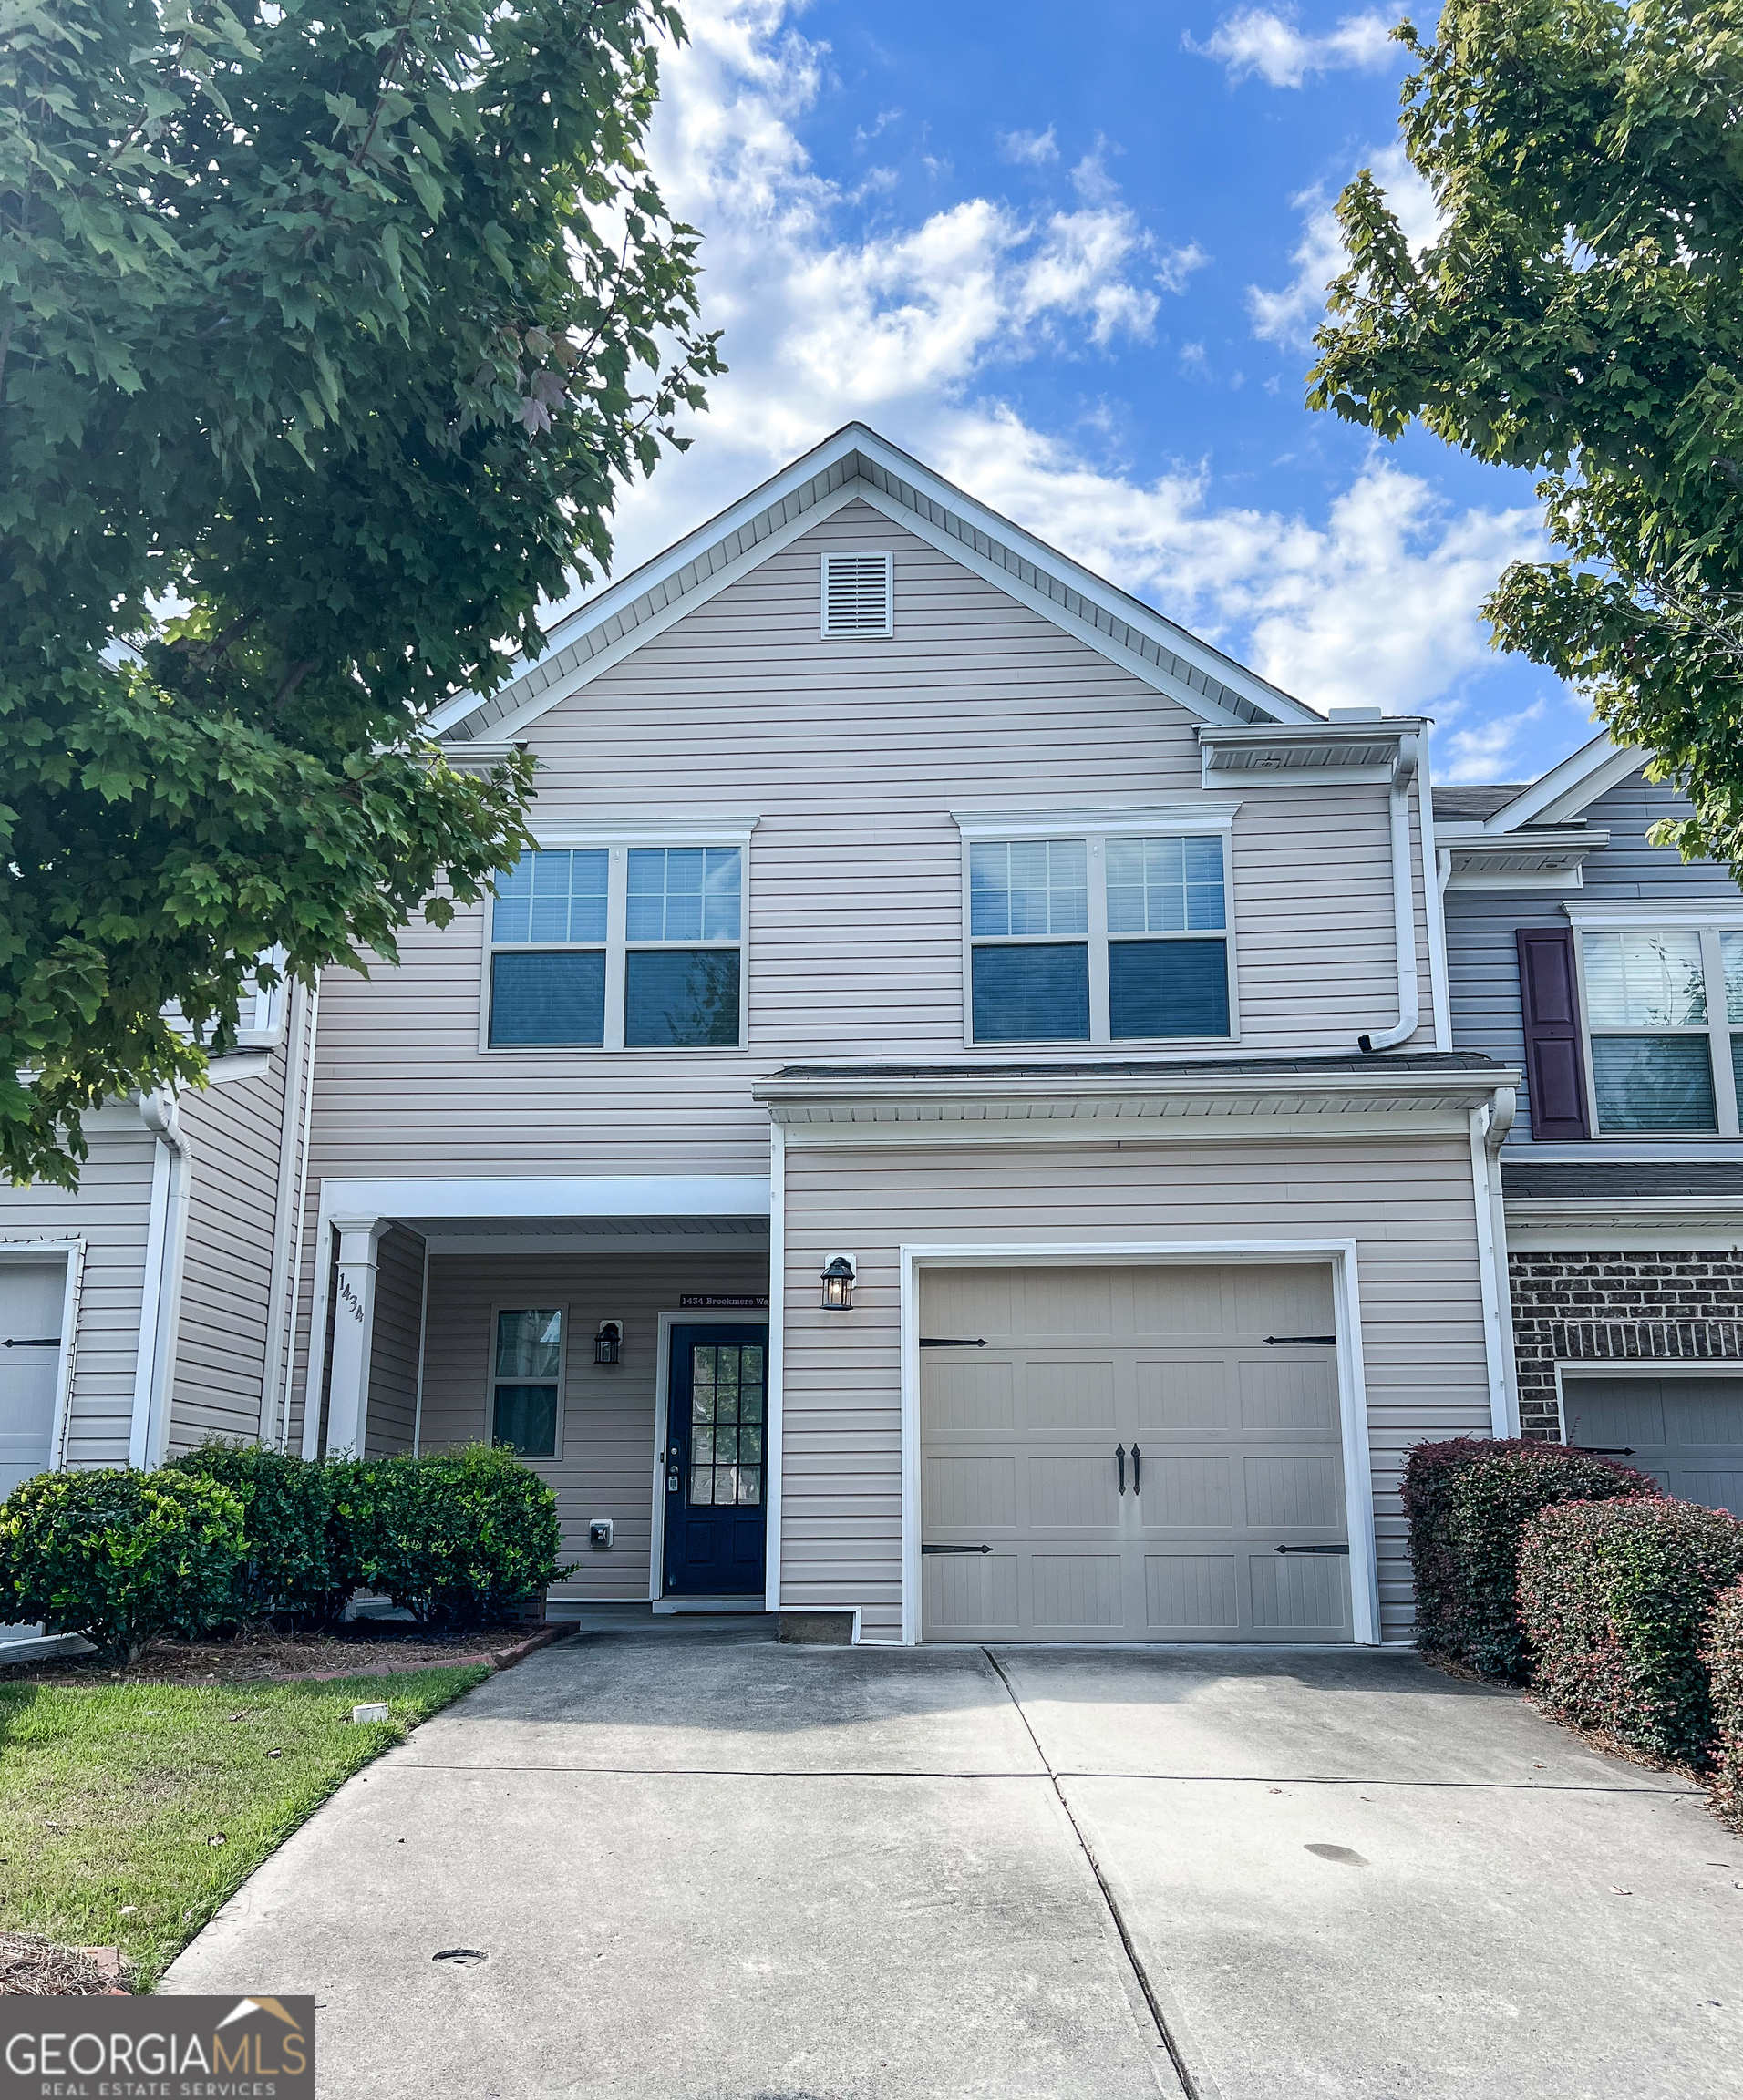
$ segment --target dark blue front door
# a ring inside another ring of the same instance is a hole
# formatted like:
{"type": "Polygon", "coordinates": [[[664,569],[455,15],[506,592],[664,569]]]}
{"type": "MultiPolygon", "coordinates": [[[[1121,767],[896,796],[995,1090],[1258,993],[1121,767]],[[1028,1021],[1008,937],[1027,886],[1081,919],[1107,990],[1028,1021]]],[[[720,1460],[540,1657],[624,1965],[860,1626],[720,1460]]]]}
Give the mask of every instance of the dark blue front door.
{"type": "Polygon", "coordinates": [[[673,1329],[666,1449],[664,1588],[665,1595],[761,1595],[765,1588],[767,1368],[768,1327],[696,1324],[673,1329]]]}

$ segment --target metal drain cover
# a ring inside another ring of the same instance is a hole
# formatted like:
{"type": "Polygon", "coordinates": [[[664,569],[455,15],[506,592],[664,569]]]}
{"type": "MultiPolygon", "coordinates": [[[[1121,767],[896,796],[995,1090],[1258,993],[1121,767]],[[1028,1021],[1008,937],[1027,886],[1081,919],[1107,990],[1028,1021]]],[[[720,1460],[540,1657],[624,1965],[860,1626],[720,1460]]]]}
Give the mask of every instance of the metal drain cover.
{"type": "Polygon", "coordinates": [[[431,1958],[434,1961],[449,1963],[461,1967],[468,1967],[482,1963],[488,1959],[487,1953],[482,1951],[468,1948],[451,1948],[437,1951],[431,1958]]]}

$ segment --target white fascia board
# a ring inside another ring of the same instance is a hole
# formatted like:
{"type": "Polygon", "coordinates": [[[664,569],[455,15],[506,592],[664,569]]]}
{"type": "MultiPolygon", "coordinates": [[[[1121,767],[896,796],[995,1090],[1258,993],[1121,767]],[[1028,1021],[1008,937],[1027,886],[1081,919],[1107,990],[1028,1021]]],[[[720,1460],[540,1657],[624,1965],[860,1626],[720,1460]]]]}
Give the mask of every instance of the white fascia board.
{"type": "Polygon", "coordinates": [[[768,1217],[770,1186],[765,1174],[755,1176],[386,1179],[350,1180],[329,1177],[323,1181],[322,1208],[333,1222],[401,1218],[449,1220],[604,1217],[768,1217]]]}
{"type": "Polygon", "coordinates": [[[611,844],[703,845],[748,845],[760,815],[735,812],[673,818],[670,814],[642,814],[631,810],[616,816],[595,818],[561,818],[548,823],[533,822],[531,828],[540,849],[550,849],[611,844]]]}
{"type": "Polygon", "coordinates": [[[1563,903],[1563,909],[1571,924],[1583,931],[1645,929],[1668,931],[1712,926],[1732,928],[1743,926],[1743,892],[1732,903],[1720,904],[1707,901],[1686,905],[1672,897],[1639,901],[1593,901],[1563,903]]]}
{"type": "Polygon", "coordinates": [[[1599,1248],[1666,1249],[1698,1245],[1735,1250],[1743,1240],[1743,1198],[1707,1197],[1562,1198],[1503,1197],[1509,1244],[1512,1251],[1579,1251],[1599,1248]]]}
{"type": "Polygon", "coordinates": [[[1230,829],[1241,805],[1238,799],[1208,796],[1169,799],[1147,805],[1097,808],[1081,807],[1034,808],[1019,810],[952,810],[948,812],[964,838],[973,840],[1052,838],[1063,832],[1089,832],[1109,836],[1132,836],[1158,829],[1230,829]]]}
{"type": "MultiPolygon", "coordinates": [[[[731,561],[687,588],[612,644],[488,726],[493,741],[510,740],[532,719],[850,501],[863,500],[1210,722],[1232,719],[1205,695],[1197,694],[980,551],[976,538],[1005,550],[1280,722],[1323,723],[1324,717],[1211,645],[954,488],[861,424],[851,424],[668,549],[555,623],[541,662],[669,582],[687,566],[802,494],[810,484],[859,456],[965,528],[963,535],[942,529],[919,504],[910,504],[856,474],[796,512],[731,561]]],[[[441,736],[486,705],[470,693],[455,695],[429,716],[430,734],[441,736]]]]}
{"type": "Polygon", "coordinates": [[[1616,747],[1607,733],[1601,733],[1483,821],[1482,831],[1505,834],[1528,824],[1550,825],[1571,819],[1638,768],[1649,755],[1635,747],[1616,747]]]}

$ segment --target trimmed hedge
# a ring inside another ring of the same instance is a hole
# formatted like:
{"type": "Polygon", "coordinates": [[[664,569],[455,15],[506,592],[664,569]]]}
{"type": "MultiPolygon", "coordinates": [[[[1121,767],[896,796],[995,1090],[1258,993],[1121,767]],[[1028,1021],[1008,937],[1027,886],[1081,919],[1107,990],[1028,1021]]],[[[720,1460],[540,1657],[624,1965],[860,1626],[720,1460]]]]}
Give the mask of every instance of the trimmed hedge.
{"type": "Polygon", "coordinates": [[[280,1610],[318,1628],[336,1623],[362,1577],[354,1524],[342,1516],[340,1505],[349,1500],[357,1467],[350,1461],[312,1462],[269,1446],[213,1442],[170,1460],[167,1468],[220,1483],[233,1494],[243,1508],[247,1546],[232,1577],[229,1618],[238,1623],[253,1623],[280,1610]]]}
{"type": "Polygon", "coordinates": [[[1717,1813],[1735,1828],[1743,1829],[1743,1582],[1721,1591],[1706,1623],[1701,1658],[1707,1670],[1714,1726],[1709,1750],[1712,1801],[1717,1813]]]}
{"type": "Polygon", "coordinates": [[[552,1490],[508,1450],[480,1444],[452,1451],[380,1460],[360,1469],[367,1508],[362,1559],[365,1580],[430,1628],[449,1630],[494,1623],[515,1617],[534,1594],[575,1570],[558,1565],[560,1530],[552,1490]]]}
{"type": "Polygon", "coordinates": [[[1681,1764],[1705,1764],[1715,1731],[1711,1688],[1702,1652],[1716,1597],[1743,1576],[1743,1521],[1727,1512],[1664,1498],[1570,1505],[1543,1510],[1528,1527],[1519,1558],[1520,1615],[1535,1656],[1532,1693],[1542,1710],[1558,1719],[1603,1731],[1633,1747],[1681,1764]]]}
{"type": "Polygon", "coordinates": [[[219,1482],[166,1470],[154,1473],[118,1469],[41,1474],[20,1484],[0,1508],[0,1620],[46,1621],[61,1632],[82,1634],[108,1660],[129,1660],[159,1633],[197,1633],[223,1612],[244,1545],[243,1509],[237,1497],[219,1482]]]}
{"type": "Polygon", "coordinates": [[[1522,1683],[1529,1674],[1530,1652],[1516,1606],[1519,1549],[1523,1530],[1539,1511],[1551,1504],[1657,1496],[1651,1477],[1603,1457],[1565,1446],[1517,1440],[1461,1438],[1415,1446],[1408,1454],[1401,1487],[1415,1581],[1417,1647],[1427,1653],[1451,1660],[1490,1678],[1522,1683]]]}

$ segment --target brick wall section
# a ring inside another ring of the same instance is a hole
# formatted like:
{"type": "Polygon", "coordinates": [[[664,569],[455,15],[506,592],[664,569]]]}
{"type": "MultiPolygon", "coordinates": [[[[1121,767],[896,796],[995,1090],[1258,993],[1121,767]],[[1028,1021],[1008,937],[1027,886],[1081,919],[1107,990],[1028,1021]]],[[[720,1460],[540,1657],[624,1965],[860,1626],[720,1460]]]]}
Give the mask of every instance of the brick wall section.
{"type": "Polygon", "coordinates": [[[1556,1393],[1555,1364],[1585,1362],[1743,1359],[1743,1251],[1650,1251],[1516,1252],[1509,1256],[1521,1432],[1528,1438],[1554,1440],[1562,1432],[1556,1393]]]}

